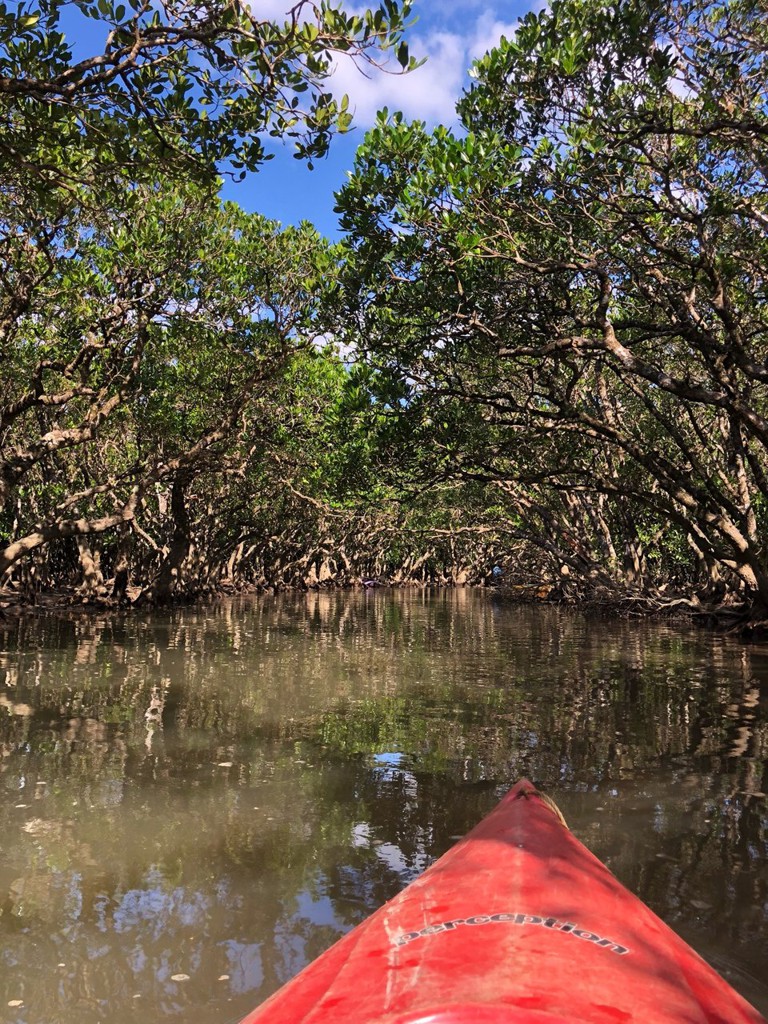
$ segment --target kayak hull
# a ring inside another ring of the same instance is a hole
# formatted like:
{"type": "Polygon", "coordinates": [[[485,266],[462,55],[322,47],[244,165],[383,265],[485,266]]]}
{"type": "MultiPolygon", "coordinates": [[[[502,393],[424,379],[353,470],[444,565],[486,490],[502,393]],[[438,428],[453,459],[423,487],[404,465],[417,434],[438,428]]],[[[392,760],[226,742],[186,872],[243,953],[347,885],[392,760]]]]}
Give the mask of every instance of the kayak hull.
{"type": "Polygon", "coordinates": [[[767,1024],[764,1018],[742,998],[570,833],[549,803],[526,779],[517,784],[484,820],[405,890],[338,942],[245,1019],[244,1024],[530,1024],[668,1024],[767,1024]]]}

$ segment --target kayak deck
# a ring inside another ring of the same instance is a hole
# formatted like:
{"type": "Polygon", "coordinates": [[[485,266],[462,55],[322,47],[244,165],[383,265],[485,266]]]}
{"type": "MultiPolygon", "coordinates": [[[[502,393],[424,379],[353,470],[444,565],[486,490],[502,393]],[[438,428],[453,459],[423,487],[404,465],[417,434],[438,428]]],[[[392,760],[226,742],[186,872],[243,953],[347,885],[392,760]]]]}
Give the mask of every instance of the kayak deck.
{"type": "Polygon", "coordinates": [[[567,830],[557,809],[526,780],[520,781],[482,822],[401,893],[337,943],[245,1019],[244,1024],[530,1024],[625,1024],[766,1024],[765,1020],[644,904],[621,885],[608,869],[567,830]]]}

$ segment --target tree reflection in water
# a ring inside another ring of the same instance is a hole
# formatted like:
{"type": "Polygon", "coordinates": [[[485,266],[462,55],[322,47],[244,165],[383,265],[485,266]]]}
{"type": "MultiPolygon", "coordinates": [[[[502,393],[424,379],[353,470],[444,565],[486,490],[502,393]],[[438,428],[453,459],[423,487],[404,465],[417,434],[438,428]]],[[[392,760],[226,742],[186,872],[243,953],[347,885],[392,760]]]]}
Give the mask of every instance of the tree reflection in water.
{"type": "Polygon", "coordinates": [[[466,591],[377,593],[317,593],[247,600],[163,615],[27,619],[5,628],[0,663],[0,784],[3,788],[0,881],[0,993],[10,1018],[30,1024],[177,1019],[212,1023],[236,1019],[398,890],[475,823],[518,776],[527,774],[552,790],[575,832],[619,875],[764,1010],[768,1010],[768,987],[756,978],[768,939],[768,854],[766,842],[766,652],[686,628],[591,619],[554,609],[495,606],[487,595],[466,591]]]}

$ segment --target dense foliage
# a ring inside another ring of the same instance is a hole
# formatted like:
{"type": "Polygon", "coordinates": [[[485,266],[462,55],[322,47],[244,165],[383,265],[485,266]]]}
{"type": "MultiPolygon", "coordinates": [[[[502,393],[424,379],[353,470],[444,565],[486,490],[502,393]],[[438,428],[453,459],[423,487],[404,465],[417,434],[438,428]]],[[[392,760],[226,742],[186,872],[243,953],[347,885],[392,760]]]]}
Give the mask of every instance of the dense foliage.
{"type": "Polygon", "coordinates": [[[475,82],[459,104],[463,131],[454,133],[382,115],[358,154],[355,175],[338,199],[350,240],[346,272],[359,331],[375,360],[406,386],[413,431],[430,455],[432,477],[486,483],[489,522],[507,526],[521,558],[576,592],[656,594],[673,588],[695,597],[735,595],[763,608],[768,604],[768,554],[765,547],[768,422],[765,306],[768,208],[768,99],[765,70],[768,30],[761,4],[753,2],[559,0],[550,10],[525,18],[513,40],[505,40],[474,67],[475,82]]]}
{"type": "Polygon", "coordinates": [[[161,173],[213,180],[217,164],[237,173],[256,169],[268,157],[262,141],[268,136],[293,139],[298,158],[324,156],[334,131],[346,131],[351,123],[347,98],[334,98],[328,82],[336,56],[344,54],[369,68],[386,49],[393,49],[402,68],[416,66],[401,35],[412,1],[387,2],[379,9],[349,16],[335,0],[300,0],[287,11],[285,23],[260,18],[252,6],[232,0],[24,0],[0,6],[0,165],[5,189],[17,180],[26,188],[36,183],[41,199],[54,187],[72,189],[79,183],[112,177],[117,167],[139,180],[161,173]],[[103,37],[103,46],[85,54],[71,42],[80,35],[103,37]]]}
{"type": "Polygon", "coordinates": [[[326,81],[337,54],[373,64],[390,48],[405,69],[414,66],[401,37],[410,2],[349,16],[330,2],[297,4],[284,25],[261,20],[241,5],[42,0],[6,11],[0,41],[0,261],[0,352],[7,376],[0,411],[0,577],[18,586],[74,585],[144,602],[242,583],[316,584],[377,578],[479,582],[501,564],[507,580],[557,595],[691,603],[738,602],[759,615],[768,606],[766,341],[768,30],[759,1],[556,0],[478,62],[459,106],[460,130],[435,129],[383,112],[358,152],[354,175],[337,199],[348,240],[332,247],[309,226],[286,230],[215,199],[215,175],[258,168],[267,134],[293,138],[304,159],[324,154],[333,131],[348,128],[346,101],[333,99],[326,81]],[[61,25],[74,17],[99,17],[106,34],[102,51],[84,58],[67,43],[61,25]]]}
{"type": "Polygon", "coordinates": [[[42,0],[0,8],[0,360],[4,369],[0,413],[0,580],[26,592],[75,585],[86,598],[108,594],[118,600],[155,601],[217,588],[226,580],[302,582],[314,569],[316,497],[301,494],[302,477],[317,471],[320,390],[333,408],[346,384],[341,362],[315,347],[320,300],[336,266],[332,250],[310,225],[287,229],[219,202],[217,174],[258,169],[268,135],[294,140],[298,158],[323,156],[333,133],[349,127],[346,98],[333,97],[328,82],[335,60],[352,59],[370,69],[394,52],[397,68],[414,67],[402,35],[411,0],[350,16],[331,0],[293,5],[284,24],[259,18],[250,6],[232,2],[176,3],[42,0]],[[103,46],[86,55],[79,36],[89,18],[96,27],[81,40],[103,36],[103,46]]]}

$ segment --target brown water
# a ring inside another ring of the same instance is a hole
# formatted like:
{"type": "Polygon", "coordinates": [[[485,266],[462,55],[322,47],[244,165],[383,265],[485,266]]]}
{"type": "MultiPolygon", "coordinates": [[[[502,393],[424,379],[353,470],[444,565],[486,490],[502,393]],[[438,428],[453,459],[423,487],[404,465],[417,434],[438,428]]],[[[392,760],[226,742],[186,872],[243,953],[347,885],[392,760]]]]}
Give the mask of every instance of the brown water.
{"type": "Polygon", "coordinates": [[[0,1020],[28,1024],[134,1024],[168,1020],[212,1024],[235,1021],[404,885],[473,825],[521,774],[536,780],[556,797],[577,837],[768,1015],[768,650],[684,628],[587,618],[553,608],[508,608],[477,592],[382,592],[274,596],[161,615],[30,619],[0,631],[0,1020]]]}

